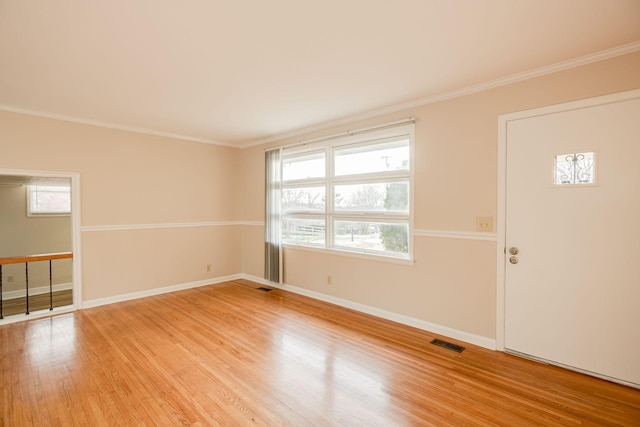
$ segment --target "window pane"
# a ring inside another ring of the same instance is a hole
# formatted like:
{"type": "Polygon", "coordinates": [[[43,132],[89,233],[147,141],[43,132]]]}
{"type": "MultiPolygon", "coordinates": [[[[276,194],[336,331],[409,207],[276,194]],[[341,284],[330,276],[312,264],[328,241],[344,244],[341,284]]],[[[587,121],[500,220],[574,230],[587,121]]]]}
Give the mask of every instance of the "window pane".
{"type": "Polygon", "coordinates": [[[408,224],[373,222],[351,221],[336,221],[334,227],[334,242],[336,247],[359,249],[366,251],[370,251],[383,252],[398,255],[404,255],[408,254],[408,224]]]}
{"type": "Polygon", "coordinates": [[[282,207],[284,212],[317,212],[324,213],[325,209],[325,187],[301,187],[299,188],[286,188],[282,190],[282,207]]]}
{"type": "Polygon", "coordinates": [[[29,187],[30,199],[30,213],[70,213],[70,205],[70,187],[48,186],[33,185],[29,187]]]}
{"type": "Polygon", "coordinates": [[[555,178],[554,183],[557,185],[580,184],[595,184],[595,152],[585,152],[583,153],[574,153],[558,155],[555,158],[555,178]]]}
{"type": "Polygon", "coordinates": [[[391,183],[356,184],[350,185],[336,185],[334,193],[335,195],[335,207],[336,211],[359,211],[396,212],[408,212],[409,208],[409,203],[408,192],[409,186],[408,182],[395,182],[391,183]]]}
{"type": "Polygon", "coordinates": [[[398,141],[383,143],[372,145],[351,147],[339,149],[335,151],[335,175],[339,176],[392,171],[409,169],[409,139],[404,139],[398,141]]]}
{"type": "Polygon", "coordinates": [[[283,243],[300,243],[323,246],[325,242],[325,223],[324,219],[303,219],[283,218],[282,231],[283,243]]]}
{"type": "Polygon", "coordinates": [[[284,158],[283,161],[283,180],[286,181],[316,178],[321,178],[325,176],[325,154],[323,152],[284,158]]]}

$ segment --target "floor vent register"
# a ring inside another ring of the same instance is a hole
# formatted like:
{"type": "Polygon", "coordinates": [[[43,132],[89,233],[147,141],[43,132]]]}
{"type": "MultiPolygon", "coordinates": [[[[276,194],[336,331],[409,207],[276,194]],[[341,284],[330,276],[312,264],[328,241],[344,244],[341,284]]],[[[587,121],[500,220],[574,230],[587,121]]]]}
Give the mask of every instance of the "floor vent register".
{"type": "Polygon", "coordinates": [[[432,344],[454,351],[460,353],[466,348],[464,347],[438,339],[435,339],[431,341],[431,345],[432,344]]]}

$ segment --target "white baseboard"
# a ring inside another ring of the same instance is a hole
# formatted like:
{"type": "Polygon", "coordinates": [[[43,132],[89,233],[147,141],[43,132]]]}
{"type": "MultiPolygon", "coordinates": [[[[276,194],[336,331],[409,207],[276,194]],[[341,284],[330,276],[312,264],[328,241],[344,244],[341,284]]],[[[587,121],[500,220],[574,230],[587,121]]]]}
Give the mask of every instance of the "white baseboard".
{"type": "Polygon", "coordinates": [[[84,301],[81,308],[89,308],[167,293],[240,279],[250,280],[257,283],[277,288],[361,312],[440,335],[483,347],[492,350],[496,350],[496,340],[490,338],[477,335],[433,323],[344,299],[294,286],[285,284],[280,285],[255,276],[244,274],[226,276],[141,291],[84,301]]]}
{"type": "Polygon", "coordinates": [[[496,350],[496,343],[495,339],[477,335],[407,316],[391,312],[367,305],[309,290],[291,285],[274,283],[255,276],[243,274],[242,278],[262,284],[291,292],[358,311],[430,332],[472,344],[492,350],[496,350]]]}
{"type": "MultiPolygon", "coordinates": [[[[26,294],[25,288],[20,290],[10,291],[3,292],[3,300],[9,300],[19,298],[24,298],[26,294]]],[[[29,291],[29,296],[44,294],[49,294],[50,290],[49,286],[42,286],[44,287],[30,288],[29,291]]],[[[72,283],[67,283],[57,284],[52,286],[53,292],[68,290],[72,290],[72,283]]]]}
{"type": "Polygon", "coordinates": [[[89,308],[120,302],[157,295],[193,288],[220,283],[235,280],[242,278],[242,274],[234,274],[236,275],[231,275],[180,284],[159,288],[155,288],[147,290],[123,294],[102,298],[84,301],[81,308],[89,308]]]}

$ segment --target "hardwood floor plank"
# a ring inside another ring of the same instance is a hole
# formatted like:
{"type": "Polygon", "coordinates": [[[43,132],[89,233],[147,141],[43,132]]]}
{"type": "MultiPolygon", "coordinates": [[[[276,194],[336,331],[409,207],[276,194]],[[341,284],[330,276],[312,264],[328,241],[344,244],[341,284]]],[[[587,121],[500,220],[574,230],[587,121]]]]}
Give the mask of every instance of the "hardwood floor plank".
{"type": "Polygon", "coordinates": [[[0,326],[1,426],[78,425],[308,426],[543,425],[640,425],[640,390],[447,339],[468,348],[460,354],[430,344],[433,334],[279,290],[266,293],[255,290],[257,284],[240,280],[83,310],[53,317],[0,326]]]}

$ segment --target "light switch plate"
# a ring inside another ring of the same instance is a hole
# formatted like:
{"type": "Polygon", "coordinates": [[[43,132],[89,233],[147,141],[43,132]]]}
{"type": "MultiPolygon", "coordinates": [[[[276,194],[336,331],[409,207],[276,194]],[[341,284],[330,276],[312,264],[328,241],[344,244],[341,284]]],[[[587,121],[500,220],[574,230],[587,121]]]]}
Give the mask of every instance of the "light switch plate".
{"type": "Polygon", "coordinates": [[[493,230],[493,218],[491,217],[476,217],[476,231],[481,232],[492,232],[493,230]]]}

